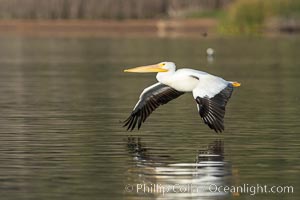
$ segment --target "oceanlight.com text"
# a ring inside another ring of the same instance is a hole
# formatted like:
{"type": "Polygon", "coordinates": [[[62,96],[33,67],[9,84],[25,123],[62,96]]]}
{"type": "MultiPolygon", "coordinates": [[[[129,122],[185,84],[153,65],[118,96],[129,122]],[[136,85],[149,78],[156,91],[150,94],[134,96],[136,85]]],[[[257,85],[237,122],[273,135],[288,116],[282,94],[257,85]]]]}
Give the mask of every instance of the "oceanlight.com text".
{"type": "Polygon", "coordinates": [[[221,185],[211,184],[206,186],[194,184],[175,184],[171,185],[157,184],[135,183],[137,184],[127,184],[125,187],[125,192],[141,194],[143,193],[148,194],[160,194],[164,195],[167,193],[202,193],[206,192],[215,193],[232,193],[233,195],[240,194],[247,194],[252,196],[258,194],[280,194],[284,193],[286,194],[290,194],[294,193],[294,187],[285,185],[263,185],[259,184],[253,185],[248,184],[236,185],[221,185]]]}

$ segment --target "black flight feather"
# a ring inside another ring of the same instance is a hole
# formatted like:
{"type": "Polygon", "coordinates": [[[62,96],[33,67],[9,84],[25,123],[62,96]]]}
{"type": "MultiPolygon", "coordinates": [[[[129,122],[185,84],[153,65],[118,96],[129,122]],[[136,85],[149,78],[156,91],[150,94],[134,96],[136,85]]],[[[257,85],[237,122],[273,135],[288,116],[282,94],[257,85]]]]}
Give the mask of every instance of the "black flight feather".
{"type": "Polygon", "coordinates": [[[198,105],[198,109],[199,113],[205,124],[206,124],[212,129],[216,131],[214,132],[222,132],[224,129],[224,125],[225,107],[228,101],[231,96],[233,89],[233,88],[232,84],[228,84],[228,86],[219,93],[210,99],[208,96],[202,97],[198,97],[197,96],[196,101],[198,105]]]}
{"type": "Polygon", "coordinates": [[[165,104],[174,99],[175,99],[185,93],[183,92],[178,91],[171,87],[160,83],[156,83],[143,91],[138,102],[134,108],[131,114],[124,122],[125,123],[123,127],[127,127],[127,130],[131,130],[132,131],[136,126],[136,124],[138,124],[137,128],[140,129],[141,126],[153,111],[161,105],[165,104]]]}

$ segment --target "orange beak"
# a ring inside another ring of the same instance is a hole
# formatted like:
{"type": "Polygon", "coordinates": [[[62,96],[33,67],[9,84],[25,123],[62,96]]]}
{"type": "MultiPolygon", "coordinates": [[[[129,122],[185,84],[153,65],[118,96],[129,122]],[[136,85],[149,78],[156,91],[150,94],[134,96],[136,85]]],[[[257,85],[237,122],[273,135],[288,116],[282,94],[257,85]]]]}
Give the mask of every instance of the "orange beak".
{"type": "Polygon", "coordinates": [[[162,68],[164,66],[161,64],[153,64],[155,65],[142,66],[129,69],[125,69],[124,72],[131,72],[142,73],[157,72],[166,72],[169,70],[162,68]]]}

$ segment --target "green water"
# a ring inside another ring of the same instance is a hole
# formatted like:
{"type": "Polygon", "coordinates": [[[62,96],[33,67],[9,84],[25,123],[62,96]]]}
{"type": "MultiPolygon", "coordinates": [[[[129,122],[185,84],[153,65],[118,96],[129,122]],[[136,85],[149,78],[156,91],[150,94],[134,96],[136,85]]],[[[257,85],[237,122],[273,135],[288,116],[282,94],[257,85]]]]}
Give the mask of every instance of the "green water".
{"type": "Polygon", "coordinates": [[[295,38],[267,39],[256,38],[248,39],[204,39],[200,40],[188,39],[81,39],[21,38],[9,37],[0,39],[0,113],[0,199],[177,199],[298,199],[299,191],[300,110],[299,80],[300,74],[300,40],[295,38]],[[215,74],[229,80],[241,82],[242,86],[235,90],[227,106],[225,121],[225,132],[218,135],[203,124],[197,112],[195,102],[191,94],[186,94],[155,111],[142,127],[140,131],[126,132],[121,122],[127,118],[143,89],[156,81],[154,74],[132,74],[122,73],[123,69],[140,65],[157,63],[161,61],[173,61],[179,67],[189,67],[215,74]],[[293,186],[293,193],[261,193],[254,195],[247,193],[218,193],[209,191],[209,186],[247,186],[253,186],[293,186]],[[205,52],[210,47],[216,51],[213,61],[208,59],[205,52]],[[168,192],[154,191],[154,186],[169,187],[168,192]],[[144,184],[149,188],[140,189],[144,184]]]}

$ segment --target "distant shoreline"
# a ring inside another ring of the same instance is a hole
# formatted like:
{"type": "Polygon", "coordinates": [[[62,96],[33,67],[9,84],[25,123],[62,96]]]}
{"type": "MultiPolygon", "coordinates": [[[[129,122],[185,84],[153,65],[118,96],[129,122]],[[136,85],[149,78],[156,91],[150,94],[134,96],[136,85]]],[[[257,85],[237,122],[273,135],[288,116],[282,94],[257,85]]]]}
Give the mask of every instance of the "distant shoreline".
{"type": "MultiPolygon", "coordinates": [[[[207,38],[205,37],[213,38],[219,36],[218,29],[218,23],[217,19],[205,18],[199,19],[174,19],[164,20],[160,19],[154,20],[153,19],[149,20],[0,20],[0,37],[13,37],[11,36],[20,37],[83,37],[87,38],[92,37],[112,38],[131,37],[147,37],[170,38],[207,38]]],[[[299,35],[300,31],[300,27],[299,24],[292,26],[280,26],[271,24],[271,26],[267,26],[262,30],[262,35],[268,36],[289,35],[299,35]]]]}
{"type": "Polygon", "coordinates": [[[187,20],[113,20],[0,20],[0,36],[16,36],[49,37],[159,37],[163,38],[165,37],[169,38],[184,37],[206,37],[207,35],[211,36],[216,34],[217,21],[213,19],[189,19],[187,20]]]}

